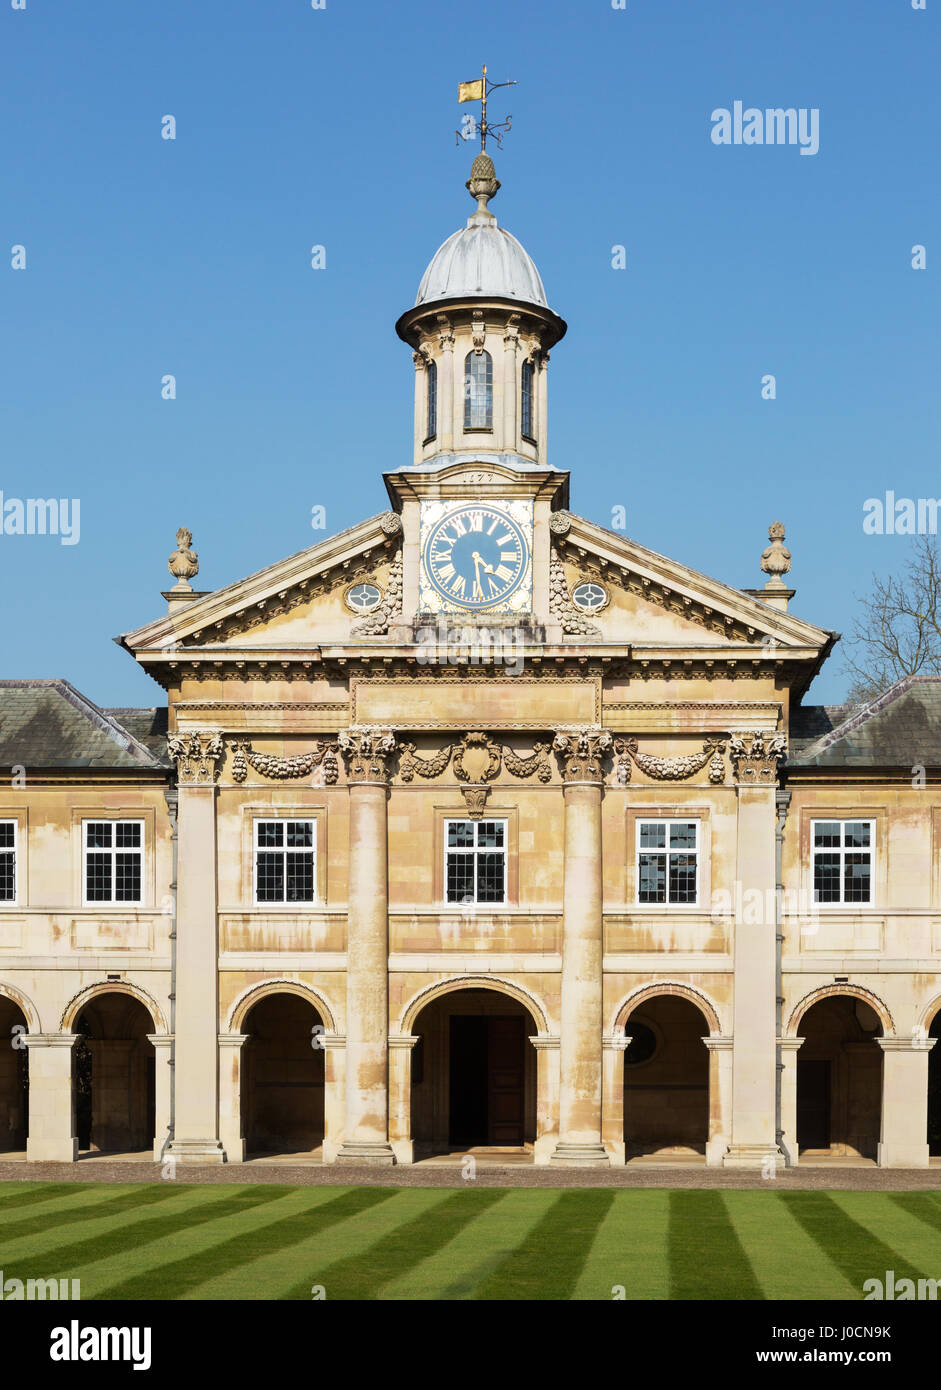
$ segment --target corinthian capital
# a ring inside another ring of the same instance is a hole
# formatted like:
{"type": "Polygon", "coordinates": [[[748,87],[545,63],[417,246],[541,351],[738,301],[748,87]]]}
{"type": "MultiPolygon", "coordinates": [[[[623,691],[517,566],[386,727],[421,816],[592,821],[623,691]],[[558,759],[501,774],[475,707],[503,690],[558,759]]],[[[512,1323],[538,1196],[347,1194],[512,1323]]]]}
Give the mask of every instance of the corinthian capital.
{"type": "Polygon", "coordinates": [[[184,734],[170,734],[167,739],[169,755],[176,762],[178,781],[182,784],[211,784],[217,779],[224,750],[222,735],[219,731],[194,731],[184,734]]]}
{"type": "Polygon", "coordinates": [[[577,729],[564,729],[556,732],[552,747],[558,758],[564,782],[596,782],[600,784],[603,780],[602,764],[605,756],[610,752],[613,742],[612,735],[606,730],[589,727],[577,729]]]}
{"type": "Polygon", "coordinates": [[[768,734],[757,731],[750,735],[748,746],[740,735],[733,734],[729,741],[729,755],[734,768],[736,782],[740,785],[756,784],[776,785],[778,764],[786,758],[786,737],[785,733],[768,734]]]}
{"type": "Polygon", "coordinates": [[[390,772],[389,764],[397,748],[395,737],[391,730],[370,726],[360,726],[338,732],[338,743],[347,767],[347,774],[349,782],[383,784],[389,780],[390,772]]]}

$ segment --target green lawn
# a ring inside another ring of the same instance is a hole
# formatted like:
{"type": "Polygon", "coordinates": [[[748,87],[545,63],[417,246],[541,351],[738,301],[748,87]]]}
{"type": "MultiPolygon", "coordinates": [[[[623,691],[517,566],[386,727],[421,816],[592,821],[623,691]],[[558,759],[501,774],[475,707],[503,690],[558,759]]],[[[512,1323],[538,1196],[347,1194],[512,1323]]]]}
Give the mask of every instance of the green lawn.
{"type": "Polygon", "coordinates": [[[313,1285],[322,1285],[327,1299],[611,1299],[620,1284],[628,1299],[860,1299],[864,1280],[875,1277],[941,1278],[941,1193],[617,1189],[460,1189],[195,1185],[168,1181],[151,1184],[0,1183],[0,1266],[4,1278],[79,1278],[83,1299],[310,1299],[313,1285]]]}

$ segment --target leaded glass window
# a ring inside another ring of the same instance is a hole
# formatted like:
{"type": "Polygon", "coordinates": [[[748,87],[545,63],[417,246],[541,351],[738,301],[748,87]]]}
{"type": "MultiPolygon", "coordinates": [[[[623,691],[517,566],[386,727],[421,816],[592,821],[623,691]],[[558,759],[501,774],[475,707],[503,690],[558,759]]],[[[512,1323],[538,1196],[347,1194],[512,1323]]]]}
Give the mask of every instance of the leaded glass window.
{"type": "Polygon", "coordinates": [[[479,352],[469,352],[465,360],[465,380],[464,429],[492,429],[493,412],[492,359],[487,350],[479,352]]]}

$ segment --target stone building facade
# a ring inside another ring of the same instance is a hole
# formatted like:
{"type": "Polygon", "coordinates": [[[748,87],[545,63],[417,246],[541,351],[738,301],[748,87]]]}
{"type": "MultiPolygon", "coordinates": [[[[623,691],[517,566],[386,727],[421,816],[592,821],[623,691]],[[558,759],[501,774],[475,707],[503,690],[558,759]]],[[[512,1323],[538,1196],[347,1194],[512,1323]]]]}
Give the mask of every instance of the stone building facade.
{"type": "Polygon", "coordinates": [[[314,1153],[327,1162],[391,1165],[447,1152],[522,1152],[538,1164],[611,1165],[654,1154],[747,1168],[835,1155],[924,1167],[940,1135],[932,1050],[941,1006],[941,693],[932,678],[908,680],[860,712],[803,704],[836,637],[791,613],[783,526],[771,526],[761,590],[734,589],[570,510],[568,472],[548,462],[548,354],[566,333],[531,259],[488,207],[498,187],[490,158],[479,155],[468,183],[477,211],[437,252],[397,330],[416,364],[412,461],[384,474],[387,507],[344,532],[213,593],[191,587],[199,565],[188,530],[179,531],[164,615],[119,639],[167,696],[152,710],[99,710],[64,681],[0,681],[0,757],[13,782],[0,797],[0,1031],[0,1146],[33,1159],[73,1160],[81,1151],[148,1151],[186,1163],[236,1163],[255,1153],[314,1153]]]}

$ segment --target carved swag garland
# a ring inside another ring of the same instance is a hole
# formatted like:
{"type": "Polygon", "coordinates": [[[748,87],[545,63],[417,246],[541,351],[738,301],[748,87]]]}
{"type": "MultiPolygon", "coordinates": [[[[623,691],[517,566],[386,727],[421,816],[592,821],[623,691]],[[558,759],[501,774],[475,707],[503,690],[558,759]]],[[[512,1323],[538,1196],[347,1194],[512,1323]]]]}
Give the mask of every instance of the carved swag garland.
{"type": "MultiPolygon", "coordinates": [[[[399,756],[399,776],[402,783],[440,777],[451,765],[473,816],[481,814],[490,786],[502,769],[520,779],[534,776],[545,785],[552,780],[551,752],[555,752],[564,781],[604,781],[604,761],[613,754],[615,785],[625,786],[631,779],[633,764],[652,780],[670,782],[689,779],[708,764],[708,780],[716,786],[725,783],[725,752],[727,748],[737,784],[775,784],[778,766],[786,758],[786,734],[763,732],[706,736],[700,753],[669,757],[640,752],[636,737],[615,737],[605,729],[593,728],[559,729],[551,743],[535,742],[532,754],[523,758],[482,731],[470,731],[430,756],[420,755],[413,742],[399,743],[393,730],[363,727],[339,731],[335,741],[318,741],[309,753],[281,756],[258,752],[245,737],[231,739],[233,781],[244,784],[249,767],[265,778],[284,781],[308,776],[321,768],[323,785],[337,784],[340,754],[346,759],[349,781],[388,782],[394,757],[399,756]]],[[[180,783],[215,782],[225,749],[220,731],[194,731],[185,735],[168,735],[168,751],[177,765],[180,783]]]]}

